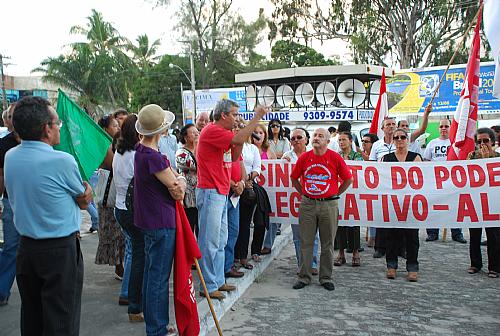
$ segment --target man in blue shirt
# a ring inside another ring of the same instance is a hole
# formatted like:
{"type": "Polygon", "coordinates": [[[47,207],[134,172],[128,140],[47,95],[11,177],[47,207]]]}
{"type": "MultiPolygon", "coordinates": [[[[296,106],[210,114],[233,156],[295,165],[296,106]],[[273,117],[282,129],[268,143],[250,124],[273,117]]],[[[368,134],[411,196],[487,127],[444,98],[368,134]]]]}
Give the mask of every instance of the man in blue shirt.
{"type": "Polygon", "coordinates": [[[91,189],[88,183],[82,181],[76,162],[72,156],[66,153],[54,150],[52,146],[59,143],[61,122],[57,114],[48,101],[40,97],[26,96],[17,103],[12,118],[14,128],[21,140],[21,144],[6,153],[4,169],[5,183],[14,215],[14,226],[21,236],[16,261],[16,278],[22,302],[21,319],[21,335],[79,335],[79,328],[81,297],[83,281],[83,260],[80,248],[78,232],[81,220],[80,209],[86,209],[91,198],[91,189]]]}

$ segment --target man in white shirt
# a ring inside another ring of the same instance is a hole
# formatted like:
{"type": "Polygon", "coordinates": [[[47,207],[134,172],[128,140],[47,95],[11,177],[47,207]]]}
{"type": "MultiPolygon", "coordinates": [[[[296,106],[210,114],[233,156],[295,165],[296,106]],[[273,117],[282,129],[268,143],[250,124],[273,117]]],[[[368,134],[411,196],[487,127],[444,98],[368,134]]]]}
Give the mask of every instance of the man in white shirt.
{"type": "Polygon", "coordinates": [[[393,143],[393,134],[396,128],[396,123],[394,118],[387,118],[383,121],[381,129],[382,129],[384,133],[384,138],[380,139],[373,144],[369,159],[371,161],[379,161],[384,155],[389,154],[395,151],[395,146],[393,143]]]}
{"type": "MultiPolygon", "coordinates": [[[[432,106],[428,105],[426,108],[419,128],[413,132],[411,132],[409,150],[421,154],[421,148],[419,142],[416,141],[419,136],[425,133],[428,123],[429,115],[432,110],[432,106]]],[[[404,119],[398,122],[397,127],[405,130],[409,135],[410,133],[409,122],[404,119]]]]}
{"type": "MultiPolygon", "coordinates": [[[[442,119],[439,124],[439,128],[440,134],[439,138],[431,140],[427,146],[423,155],[425,161],[447,161],[447,153],[448,149],[451,144],[449,139],[450,121],[447,119],[442,119]]],[[[464,238],[461,229],[457,228],[455,229],[451,229],[452,235],[453,240],[464,244],[467,242],[464,238]]],[[[439,233],[439,229],[427,229],[427,236],[426,241],[434,241],[438,239],[439,233]]]]}

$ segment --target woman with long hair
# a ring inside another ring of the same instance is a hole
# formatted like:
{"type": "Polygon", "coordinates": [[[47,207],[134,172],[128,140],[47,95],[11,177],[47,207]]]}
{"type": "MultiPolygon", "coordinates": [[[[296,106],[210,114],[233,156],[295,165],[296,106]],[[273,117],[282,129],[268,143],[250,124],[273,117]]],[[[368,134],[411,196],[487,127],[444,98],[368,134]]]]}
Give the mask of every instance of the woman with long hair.
{"type": "Polygon", "coordinates": [[[139,140],[139,136],[135,128],[137,117],[134,113],[126,117],[122,123],[120,135],[118,138],[116,146],[116,152],[113,159],[113,177],[116,188],[115,217],[124,232],[126,242],[125,247],[124,273],[120,297],[127,297],[129,302],[128,313],[130,322],[140,322],[144,321],[142,305],[142,281],[144,269],[144,239],[142,231],[134,225],[133,210],[127,208],[126,197],[129,186],[134,175],[134,167],[135,147],[139,140]]]}
{"type": "Polygon", "coordinates": [[[134,169],[134,224],[143,231],[145,246],[145,262],[143,282],[143,304],[147,335],[164,335],[173,331],[169,324],[169,280],[175,251],[176,227],[176,206],[175,202],[183,200],[186,187],[186,179],[182,176],[176,174],[166,156],[159,152],[158,144],[162,133],[169,128],[175,118],[172,112],[163,110],[160,106],[152,104],[145,106],[140,110],[136,124],[136,131],[143,136],[135,148],[134,169]]]}
{"type": "MultiPolygon", "coordinates": [[[[395,279],[398,265],[398,257],[402,241],[405,241],[406,255],[406,266],[408,273],[407,280],[413,282],[417,281],[419,268],[418,261],[419,240],[418,229],[391,228],[387,230],[387,244],[386,255],[387,271],[386,275],[388,279],[395,279]]],[[[396,148],[395,152],[388,154],[382,157],[382,162],[415,162],[422,161],[420,154],[408,150],[409,144],[409,137],[407,132],[403,129],[397,129],[393,134],[393,142],[396,148]]]]}
{"type": "MultiPolygon", "coordinates": [[[[114,216],[114,204],[104,206],[100,204],[98,205],[99,227],[98,233],[99,241],[96,254],[95,263],[101,265],[107,264],[111,266],[115,266],[115,272],[117,280],[122,280],[124,270],[123,265],[125,245],[124,237],[120,227],[114,216]]],[[[107,151],[106,155],[100,167],[102,169],[112,171],[112,165],[115,149],[116,140],[120,130],[118,122],[112,115],[106,115],[99,119],[98,123],[113,140],[107,151]]],[[[128,305],[128,297],[119,297],[119,305],[128,305]]]]}
{"type": "Polygon", "coordinates": [[[254,131],[255,137],[251,137],[252,144],[254,144],[259,150],[260,155],[262,160],[273,159],[277,158],[275,153],[270,147],[270,143],[269,143],[267,130],[263,124],[258,124],[254,131]]]}
{"type": "Polygon", "coordinates": [[[187,184],[184,202],[184,209],[192,230],[198,235],[198,211],[196,207],[196,196],[195,194],[197,182],[197,173],[196,150],[199,136],[199,132],[194,124],[188,124],[180,129],[179,137],[182,147],[176,151],[176,158],[177,168],[182,176],[186,177],[187,184]]]}
{"type": "Polygon", "coordinates": [[[268,124],[268,129],[270,149],[275,153],[277,159],[281,159],[283,153],[287,152],[291,150],[291,146],[289,140],[285,136],[285,131],[280,120],[276,119],[272,119],[268,124]]]}

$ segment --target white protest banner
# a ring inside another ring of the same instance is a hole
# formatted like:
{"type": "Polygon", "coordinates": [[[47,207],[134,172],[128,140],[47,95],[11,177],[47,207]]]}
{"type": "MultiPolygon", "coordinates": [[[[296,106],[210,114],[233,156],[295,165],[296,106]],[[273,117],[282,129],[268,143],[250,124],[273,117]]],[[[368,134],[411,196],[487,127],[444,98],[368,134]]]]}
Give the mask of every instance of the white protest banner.
{"type": "MultiPolygon", "coordinates": [[[[353,174],[354,182],[339,200],[339,225],[354,226],[419,228],[500,227],[500,158],[478,160],[441,162],[415,162],[393,163],[354,161],[347,161],[353,174]]],[[[272,209],[271,222],[297,224],[300,201],[300,194],[292,187],[290,176],[293,164],[279,160],[264,160],[260,184],[264,186],[268,193],[272,209]]]]}

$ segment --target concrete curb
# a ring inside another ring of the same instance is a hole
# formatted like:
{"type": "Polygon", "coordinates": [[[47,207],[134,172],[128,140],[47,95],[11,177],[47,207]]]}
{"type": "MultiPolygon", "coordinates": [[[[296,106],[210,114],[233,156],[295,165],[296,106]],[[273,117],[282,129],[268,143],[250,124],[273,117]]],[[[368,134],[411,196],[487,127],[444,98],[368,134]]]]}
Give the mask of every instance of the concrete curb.
{"type": "MultiPolygon", "coordinates": [[[[276,237],[271,254],[262,257],[262,261],[258,263],[253,263],[254,267],[252,271],[244,270],[246,274],[243,278],[229,280],[230,283],[236,285],[237,289],[234,291],[226,294],[226,299],[220,301],[216,300],[212,300],[215,312],[219,322],[227,311],[228,311],[253,283],[255,279],[259,277],[267,268],[271,263],[281,252],[284,247],[291,241],[292,236],[290,224],[289,226],[282,227],[282,234],[276,237]]],[[[204,336],[208,334],[215,325],[207,300],[203,299],[199,299],[198,304],[198,309],[200,324],[200,336],[204,336]]]]}

